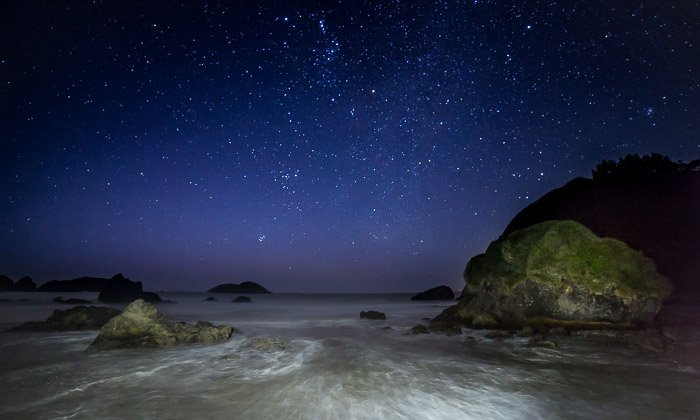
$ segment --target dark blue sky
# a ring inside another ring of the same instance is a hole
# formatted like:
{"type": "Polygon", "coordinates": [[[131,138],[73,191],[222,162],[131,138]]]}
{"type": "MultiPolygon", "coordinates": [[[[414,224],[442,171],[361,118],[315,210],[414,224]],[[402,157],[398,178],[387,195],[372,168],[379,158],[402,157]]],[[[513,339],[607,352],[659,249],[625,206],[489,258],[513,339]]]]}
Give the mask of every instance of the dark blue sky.
{"type": "Polygon", "coordinates": [[[460,289],[462,270],[468,259],[497,237],[514,214],[542,194],[576,176],[587,176],[598,161],[631,153],[659,152],[684,161],[698,158],[700,5],[696,2],[497,1],[243,2],[105,1],[14,1],[0,4],[0,112],[0,271],[15,278],[28,274],[38,281],[122,272],[152,289],[201,290],[222,282],[258,281],[274,291],[415,291],[443,283],[460,289]]]}

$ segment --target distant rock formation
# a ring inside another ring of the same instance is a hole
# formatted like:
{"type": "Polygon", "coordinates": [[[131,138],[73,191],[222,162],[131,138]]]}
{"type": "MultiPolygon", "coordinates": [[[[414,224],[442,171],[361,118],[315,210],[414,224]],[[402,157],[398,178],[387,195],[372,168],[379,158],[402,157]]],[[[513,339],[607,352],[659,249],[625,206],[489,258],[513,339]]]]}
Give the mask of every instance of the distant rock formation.
{"type": "Polygon", "coordinates": [[[419,293],[415,295],[410,299],[420,301],[439,300],[451,300],[455,299],[455,295],[452,289],[445,285],[440,285],[442,286],[435,287],[419,293]]]}
{"type": "Polygon", "coordinates": [[[599,236],[619,239],[632,248],[641,251],[655,262],[659,272],[673,280],[677,295],[698,294],[700,288],[700,215],[700,160],[686,164],[674,162],[657,154],[646,156],[631,155],[617,161],[603,161],[593,172],[593,179],[576,178],[565,185],[546,194],[518,213],[507,226],[501,239],[516,231],[547,220],[574,220],[586,226],[599,236]]]}
{"type": "Polygon", "coordinates": [[[11,291],[15,290],[14,289],[14,284],[13,280],[8,277],[4,275],[0,275],[0,292],[11,291]]]}
{"type": "Polygon", "coordinates": [[[104,349],[138,347],[167,347],[181,344],[204,343],[214,343],[228,340],[235,330],[229,326],[216,326],[204,321],[199,321],[193,325],[182,322],[172,321],[157,311],[156,307],[140,299],[133,302],[119,315],[113,318],[101,328],[99,334],[89,347],[96,349],[104,349]]]}
{"type": "Polygon", "coordinates": [[[240,296],[238,297],[237,297],[230,302],[235,303],[251,303],[252,301],[253,300],[249,297],[245,296],[240,296]]]}
{"type": "Polygon", "coordinates": [[[142,283],[129,280],[120,273],[112,277],[106,284],[99,294],[98,301],[104,302],[121,303],[127,303],[139,299],[143,299],[148,302],[157,303],[162,301],[160,297],[155,293],[151,292],[144,292],[142,283]]]}
{"type": "Polygon", "coordinates": [[[65,310],[56,310],[48,317],[46,321],[36,322],[28,322],[8,330],[11,331],[61,331],[84,330],[91,330],[98,329],[104,325],[112,318],[119,315],[119,311],[111,307],[95,306],[78,306],[65,310]]]}
{"type": "Polygon", "coordinates": [[[38,287],[38,291],[43,292],[80,292],[84,291],[89,292],[98,292],[102,291],[110,279],[108,278],[94,277],[84,276],[86,277],[81,277],[70,280],[52,280],[45,283],[38,287]]]}
{"type": "Polygon", "coordinates": [[[239,284],[222,284],[208,290],[207,292],[212,293],[220,293],[243,294],[267,294],[272,293],[264,287],[254,282],[247,281],[239,284]]]}
{"type": "Polygon", "coordinates": [[[384,320],[387,318],[386,317],[385,313],[377,311],[371,310],[369,311],[361,311],[360,315],[360,319],[377,320],[384,320]]]}
{"type": "Polygon", "coordinates": [[[515,231],[503,238],[491,243],[486,252],[471,259],[465,270],[465,288],[459,304],[447,309],[435,319],[434,323],[455,323],[477,328],[520,328],[531,324],[537,328],[596,329],[634,328],[650,323],[672,291],[671,282],[656,271],[654,263],[639,252],[631,249],[621,241],[610,238],[599,238],[583,225],[573,221],[548,221],[515,231]]]}
{"type": "Polygon", "coordinates": [[[36,291],[36,285],[34,281],[28,276],[21,277],[17,282],[13,282],[12,279],[4,275],[0,275],[0,292],[9,292],[13,291],[26,292],[36,291]]]}
{"type": "Polygon", "coordinates": [[[28,276],[24,276],[17,281],[14,285],[14,291],[32,292],[36,290],[36,283],[28,276]]]}

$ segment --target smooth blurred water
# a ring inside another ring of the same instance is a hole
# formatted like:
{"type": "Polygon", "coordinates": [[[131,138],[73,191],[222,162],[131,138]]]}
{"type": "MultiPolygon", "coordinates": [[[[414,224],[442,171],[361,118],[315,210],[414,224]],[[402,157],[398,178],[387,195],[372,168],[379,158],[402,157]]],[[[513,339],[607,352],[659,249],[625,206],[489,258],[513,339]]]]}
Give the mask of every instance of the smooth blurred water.
{"type": "MultiPolygon", "coordinates": [[[[539,349],[524,347],[526,339],[490,340],[471,330],[460,336],[408,335],[409,328],[453,303],[410,302],[410,295],[313,295],[293,294],[251,295],[253,303],[229,303],[235,295],[214,295],[218,302],[203,302],[205,293],[161,293],[162,297],[179,303],[160,305],[159,310],[175,319],[191,322],[200,319],[232,325],[243,331],[225,343],[209,346],[194,345],[163,349],[143,349],[85,352],[97,332],[45,333],[1,333],[0,343],[0,418],[138,418],[347,419],[351,418],[480,419],[593,418],[597,419],[698,418],[700,414],[700,373],[693,367],[661,354],[570,337],[561,341],[559,349],[539,349]],[[283,337],[289,341],[286,351],[265,353],[247,347],[250,338],[263,336],[283,337]],[[359,320],[361,310],[377,310],[387,313],[387,321],[359,320]]],[[[0,302],[0,326],[3,330],[27,320],[44,320],[54,309],[71,307],[50,302],[56,293],[4,293],[0,298],[29,298],[30,302],[0,302]]],[[[65,294],[64,297],[95,299],[95,293],[65,294]]]]}

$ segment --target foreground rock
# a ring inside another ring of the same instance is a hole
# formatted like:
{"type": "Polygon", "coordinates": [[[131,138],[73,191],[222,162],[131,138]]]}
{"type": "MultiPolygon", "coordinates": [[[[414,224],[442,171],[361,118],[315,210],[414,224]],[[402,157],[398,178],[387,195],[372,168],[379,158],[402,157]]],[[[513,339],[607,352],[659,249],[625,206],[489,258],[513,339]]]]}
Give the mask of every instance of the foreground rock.
{"type": "Polygon", "coordinates": [[[143,286],[141,282],[135,282],[130,280],[119,273],[111,278],[100,292],[97,300],[102,302],[123,303],[127,303],[138,299],[142,299],[151,303],[158,303],[163,301],[156,293],[143,291],[143,286]]]}
{"type": "Polygon", "coordinates": [[[386,315],[384,313],[376,311],[371,310],[369,311],[361,311],[360,316],[361,319],[378,320],[384,320],[386,319],[386,315]]]}
{"type": "Polygon", "coordinates": [[[222,284],[208,290],[207,292],[212,293],[220,293],[243,294],[267,294],[272,293],[264,287],[254,282],[247,281],[239,284],[222,284]]]}
{"type": "Polygon", "coordinates": [[[38,322],[28,322],[13,328],[9,331],[61,331],[84,330],[93,330],[98,329],[104,325],[111,319],[121,313],[114,308],[101,306],[77,306],[66,310],[56,310],[48,317],[46,321],[38,322]]]}
{"type": "Polygon", "coordinates": [[[251,303],[252,301],[253,300],[249,297],[245,296],[240,296],[230,301],[233,303],[251,303]]]}
{"type": "Polygon", "coordinates": [[[204,321],[199,321],[193,325],[182,322],[172,321],[157,311],[156,307],[140,299],[131,303],[122,314],[113,318],[101,328],[99,334],[92,343],[90,347],[100,349],[139,347],[166,347],[181,344],[202,343],[209,344],[228,340],[235,330],[229,326],[216,326],[204,321]]]}
{"type": "Polygon", "coordinates": [[[37,290],[43,292],[80,292],[84,291],[93,292],[99,292],[103,290],[106,285],[110,280],[109,278],[91,277],[87,276],[69,280],[51,280],[41,285],[37,290]]]}
{"type": "Polygon", "coordinates": [[[465,271],[466,286],[459,304],[444,311],[432,322],[447,324],[454,323],[477,328],[521,328],[526,325],[533,325],[537,330],[563,327],[568,330],[585,329],[616,329],[633,328],[650,323],[672,291],[670,280],[656,272],[653,261],[615,239],[598,237],[581,224],[571,221],[548,221],[512,233],[505,238],[491,243],[486,252],[471,259],[465,271]]]}
{"type": "Polygon", "coordinates": [[[453,291],[449,286],[442,285],[442,286],[435,287],[415,295],[410,299],[420,301],[439,300],[452,300],[456,297],[453,291]]]}

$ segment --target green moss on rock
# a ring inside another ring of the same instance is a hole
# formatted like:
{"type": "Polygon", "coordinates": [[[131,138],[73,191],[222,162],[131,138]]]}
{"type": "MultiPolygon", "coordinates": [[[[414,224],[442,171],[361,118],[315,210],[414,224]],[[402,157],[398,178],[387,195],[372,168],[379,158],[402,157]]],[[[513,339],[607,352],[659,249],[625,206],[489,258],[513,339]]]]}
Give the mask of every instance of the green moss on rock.
{"type": "Polygon", "coordinates": [[[640,252],[633,250],[621,241],[610,238],[599,238],[583,225],[573,221],[548,221],[514,232],[503,240],[492,242],[485,254],[480,255],[471,260],[465,272],[465,278],[468,286],[478,286],[484,279],[497,278],[512,285],[524,278],[546,283],[559,287],[574,282],[592,292],[603,293],[612,288],[620,296],[629,296],[639,293],[649,294],[660,297],[667,297],[672,290],[670,282],[656,271],[654,263],[640,252]]]}
{"type": "Polygon", "coordinates": [[[99,335],[94,340],[90,347],[96,349],[105,349],[135,347],[167,347],[180,344],[201,343],[208,344],[225,341],[237,330],[229,326],[217,326],[205,321],[199,321],[193,325],[182,322],[177,322],[169,319],[157,311],[154,306],[138,298],[133,302],[120,314],[112,318],[104,325],[100,329],[99,335]]]}
{"type": "Polygon", "coordinates": [[[671,282],[657,272],[654,262],[617,239],[598,237],[586,227],[574,221],[547,221],[514,232],[502,239],[492,242],[485,253],[471,258],[465,270],[466,287],[459,305],[449,313],[452,318],[459,318],[464,324],[482,327],[481,314],[490,314],[502,328],[521,327],[528,319],[539,317],[554,320],[583,321],[587,328],[597,325],[605,329],[608,323],[627,326],[649,321],[672,292],[671,282]]]}

